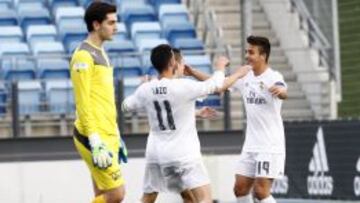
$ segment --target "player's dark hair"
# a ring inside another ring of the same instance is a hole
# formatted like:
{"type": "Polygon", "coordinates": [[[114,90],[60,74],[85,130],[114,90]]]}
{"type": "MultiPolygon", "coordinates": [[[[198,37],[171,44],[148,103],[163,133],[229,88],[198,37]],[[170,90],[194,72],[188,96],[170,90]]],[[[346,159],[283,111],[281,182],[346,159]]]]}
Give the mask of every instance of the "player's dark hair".
{"type": "Polygon", "coordinates": [[[265,54],[265,59],[267,63],[270,55],[271,50],[271,46],[268,38],[259,36],[254,36],[250,35],[252,36],[247,37],[247,42],[252,45],[259,47],[259,50],[260,54],[265,54]]]}
{"type": "Polygon", "coordinates": [[[116,6],[105,2],[98,1],[94,1],[87,7],[84,18],[87,28],[88,32],[92,32],[94,30],[93,23],[94,22],[102,23],[106,18],[108,13],[116,13],[116,6]]]}
{"type": "Polygon", "coordinates": [[[158,72],[160,74],[167,69],[170,62],[173,56],[173,51],[172,47],[166,44],[162,44],[152,49],[151,54],[151,60],[152,64],[154,67],[158,72]]]}
{"type": "Polygon", "coordinates": [[[176,48],[174,48],[172,49],[175,57],[175,59],[177,62],[181,62],[182,58],[183,58],[181,52],[181,50],[176,48]]]}

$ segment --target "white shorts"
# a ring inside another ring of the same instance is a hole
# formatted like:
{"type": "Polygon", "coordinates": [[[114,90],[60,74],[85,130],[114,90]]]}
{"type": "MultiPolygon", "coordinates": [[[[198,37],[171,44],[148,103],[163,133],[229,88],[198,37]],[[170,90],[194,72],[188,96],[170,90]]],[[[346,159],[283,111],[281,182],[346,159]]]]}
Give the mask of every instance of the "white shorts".
{"type": "Polygon", "coordinates": [[[186,162],[180,162],[169,164],[147,163],[145,169],[145,174],[144,178],[143,187],[144,193],[163,192],[170,191],[179,193],[187,189],[192,189],[209,184],[210,182],[207,172],[202,161],[197,159],[196,161],[186,162]]]}
{"type": "Polygon", "coordinates": [[[242,152],[236,166],[236,174],[237,174],[252,178],[268,178],[275,179],[280,178],[284,175],[285,159],[285,154],[268,153],[260,152],[242,152]]]}

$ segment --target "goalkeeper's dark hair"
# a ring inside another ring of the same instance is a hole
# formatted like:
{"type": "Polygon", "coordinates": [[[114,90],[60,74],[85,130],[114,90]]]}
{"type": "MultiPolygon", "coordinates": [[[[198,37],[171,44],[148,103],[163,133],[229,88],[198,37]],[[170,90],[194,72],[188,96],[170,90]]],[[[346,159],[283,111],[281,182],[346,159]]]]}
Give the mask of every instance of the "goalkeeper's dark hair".
{"type": "Polygon", "coordinates": [[[106,18],[108,13],[116,13],[116,6],[109,3],[104,2],[100,1],[94,1],[88,6],[85,13],[84,18],[87,28],[88,32],[92,32],[94,30],[93,23],[94,22],[102,23],[106,18]]]}
{"type": "Polygon", "coordinates": [[[152,49],[151,54],[151,62],[152,64],[159,74],[160,74],[167,69],[170,63],[174,53],[172,47],[166,44],[162,44],[152,49]]]}
{"type": "Polygon", "coordinates": [[[254,36],[250,35],[252,36],[247,37],[247,42],[252,45],[259,47],[259,50],[260,54],[265,54],[265,60],[267,63],[270,55],[271,50],[271,46],[268,38],[259,36],[254,36]]]}

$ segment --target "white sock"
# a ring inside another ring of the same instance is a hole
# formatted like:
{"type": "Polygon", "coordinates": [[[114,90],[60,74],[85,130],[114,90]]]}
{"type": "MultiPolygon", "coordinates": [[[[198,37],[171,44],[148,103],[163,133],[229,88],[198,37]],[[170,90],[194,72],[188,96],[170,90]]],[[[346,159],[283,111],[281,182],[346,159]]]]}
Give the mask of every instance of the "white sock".
{"type": "Polygon", "coordinates": [[[237,197],[237,201],[235,202],[240,203],[253,203],[253,199],[251,194],[248,194],[248,195],[237,197]]]}
{"type": "Polygon", "coordinates": [[[276,203],[276,201],[271,194],[270,196],[269,196],[266,198],[258,202],[261,203],[276,203]]]}

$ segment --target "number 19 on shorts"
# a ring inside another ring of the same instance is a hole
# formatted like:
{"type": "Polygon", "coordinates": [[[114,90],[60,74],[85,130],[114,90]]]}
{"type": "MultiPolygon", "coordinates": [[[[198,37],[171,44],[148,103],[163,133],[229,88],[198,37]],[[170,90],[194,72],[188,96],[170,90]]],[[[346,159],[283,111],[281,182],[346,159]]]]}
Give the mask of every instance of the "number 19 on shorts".
{"type": "Polygon", "coordinates": [[[257,163],[257,173],[258,175],[262,175],[266,176],[269,175],[270,165],[269,161],[260,161],[258,162],[257,163]]]}

